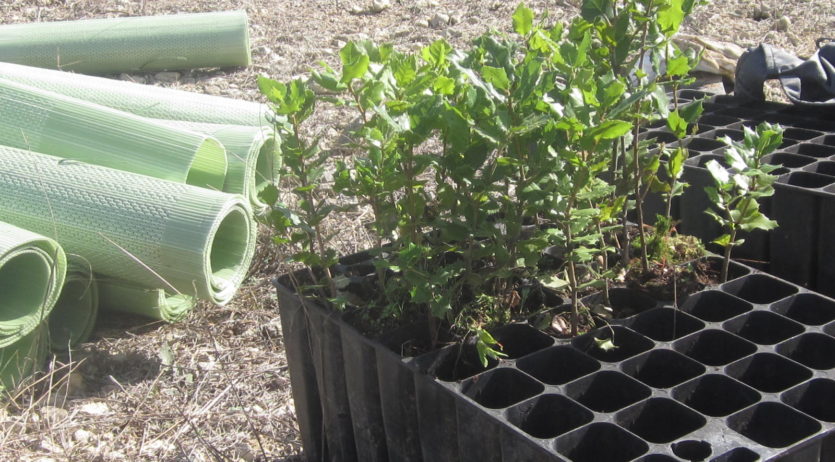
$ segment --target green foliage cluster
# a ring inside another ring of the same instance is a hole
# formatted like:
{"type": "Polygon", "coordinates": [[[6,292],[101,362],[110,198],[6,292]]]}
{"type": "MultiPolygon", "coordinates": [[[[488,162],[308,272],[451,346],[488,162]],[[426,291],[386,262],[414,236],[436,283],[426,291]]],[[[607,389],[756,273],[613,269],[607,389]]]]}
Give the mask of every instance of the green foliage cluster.
{"type": "Polygon", "coordinates": [[[719,211],[709,210],[704,211],[724,227],[725,233],[713,241],[724,248],[724,259],[721,274],[721,280],[726,282],[732,248],[744,243],[744,239],[738,237],[739,231],[768,230],[777,227],[777,222],[766,217],[760,210],[759,199],[773,195],[773,184],[778,177],[770,173],[779,167],[763,163],[763,157],[778,148],[782,143],[783,130],[764,121],[753,130],[745,126],[743,140],[738,142],[726,137],[721,140],[729,146],[724,153],[727,169],[714,159],[705,164],[714,181],[714,186],[706,187],[706,192],[719,211]]]}
{"type": "MultiPolygon", "coordinates": [[[[638,139],[641,126],[661,119],[680,140],[686,137],[701,113],[701,102],[681,106],[667,95],[689,81],[687,76],[699,57],[680,51],[671,40],[696,0],[585,0],[579,16],[567,24],[552,21],[520,4],[512,17],[514,36],[491,32],[479,38],[466,50],[457,50],[441,39],[415,53],[402,53],[387,45],[351,41],[340,52],[341,70],[322,65],[308,81],[277,82],[261,77],[258,84],[274,110],[284,159],[284,178],[294,184],[295,207],[278,203],[278,189],[268,187],[263,198],[274,205],[270,220],[276,231],[276,242],[298,244],[295,260],[316,268],[319,294],[332,301],[340,302],[340,282],[327,270],[337,262],[321,224],[331,215],[359,205],[371,207],[379,254],[387,257],[376,259],[378,293],[364,308],[382,318],[426,318],[434,344],[442,328],[473,335],[483,357],[500,355],[486,328],[509,319],[532,294],[531,280],[572,295],[572,330],[576,333],[580,308],[578,293],[591,285],[606,288],[615,266],[607,257],[614,249],[623,253],[622,265],[630,261],[626,215],[636,209],[642,225],[642,201],[650,192],[663,193],[670,203],[686,186],[680,181],[687,152],[685,147],[671,149],[638,139]],[[319,151],[317,139],[304,135],[303,124],[321,103],[352,108],[360,123],[350,134],[356,155],[337,164],[332,182],[325,182],[328,153],[319,151]],[[560,248],[565,263],[555,271],[541,263],[546,248],[560,248]],[[335,196],[354,198],[353,205],[334,206],[335,196]],[[581,272],[595,276],[583,280],[581,272]]],[[[648,243],[641,225],[639,247],[646,267],[648,243]]],[[[672,228],[668,206],[666,217],[664,239],[672,228]]]]}

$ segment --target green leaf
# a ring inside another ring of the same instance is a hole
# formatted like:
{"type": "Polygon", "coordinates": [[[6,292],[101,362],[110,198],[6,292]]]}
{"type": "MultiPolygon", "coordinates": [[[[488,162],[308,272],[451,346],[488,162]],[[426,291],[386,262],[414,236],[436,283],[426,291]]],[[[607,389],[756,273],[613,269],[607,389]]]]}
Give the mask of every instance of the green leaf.
{"type": "Polygon", "coordinates": [[[271,206],[277,202],[279,195],[279,191],[277,187],[273,184],[269,182],[259,193],[259,198],[265,203],[271,206]]]}
{"type": "Polygon", "coordinates": [[[586,0],[582,2],[581,13],[582,18],[590,22],[594,22],[598,19],[603,19],[612,17],[614,14],[613,6],[614,0],[586,0]]]}
{"type": "Polygon", "coordinates": [[[666,74],[671,77],[675,77],[686,76],[690,72],[691,68],[689,62],[689,60],[686,55],[681,54],[667,61],[666,74]]]}
{"type": "Polygon", "coordinates": [[[730,234],[723,234],[717,238],[712,241],[714,243],[718,245],[723,247],[727,247],[731,241],[731,237],[730,234]]]}
{"type": "Polygon", "coordinates": [[[260,91],[267,97],[269,101],[277,105],[282,103],[287,91],[286,86],[282,83],[263,76],[257,76],[257,83],[260,91]]]}
{"type": "Polygon", "coordinates": [[[369,67],[370,59],[364,51],[357,46],[355,42],[349,42],[339,52],[343,66],[342,73],[341,82],[347,84],[353,80],[360,78],[365,75],[369,67]]]}
{"type": "Polygon", "coordinates": [[[445,95],[449,95],[454,93],[455,87],[455,81],[451,78],[444,76],[439,76],[435,81],[433,85],[433,89],[440,94],[445,95]]]}
{"type": "Polygon", "coordinates": [[[554,290],[559,291],[569,286],[569,282],[554,275],[549,275],[544,277],[540,278],[540,282],[541,282],[543,286],[550,288],[554,290]]]}
{"type": "Polygon", "coordinates": [[[594,340],[596,347],[605,352],[607,352],[618,348],[614,343],[612,339],[606,339],[594,338],[594,340]]]}
{"type": "Polygon", "coordinates": [[[447,61],[447,55],[452,51],[452,47],[444,40],[440,39],[425,47],[421,51],[421,55],[426,62],[436,67],[444,67],[447,61]]]}
{"type": "Polygon", "coordinates": [[[665,0],[665,4],[658,10],[658,23],[665,35],[669,37],[677,32],[684,18],[684,12],[682,8],[683,0],[665,0]]]}
{"type": "Polygon", "coordinates": [[[512,16],[514,30],[521,36],[527,36],[530,32],[532,30],[534,15],[533,11],[525,6],[524,3],[520,3],[516,9],[512,16]]]}
{"type": "Polygon", "coordinates": [[[669,129],[673,132],[678,139],[684,139],[687,135],[687,122],[680,115],[678,110],[670,111],[667,121],[667,125],[669,129]]]}
{"type": "Polygon", "coordinates": [[[593,127],[589,130],[589,135],[596,140],[607,139],[616,139],[628,133],[632,128],[632,124],[628,122],[619,120],[608,120],[597,126],[593,127]]]}
{"type": "Polygon", "coordinates": [[[718,183],[723,185],[729,183],[730,177],[729,172],[723,167],[715,160],[709,160],[705,166],[708,170],[712,176],[718,183]]]}
{"type": "Polygon", "coordinates": [[[484,80],[492,84],[495,88],[507,91],[510,86],[510,81],[504,68],[498,68],[485,65],[482,70],[482,75],[484,80]]]}
{"type": "Polygon", "coordinates": [[[670,153],[670,157],[667,164],[667,171],[670,177],[674,179],[678,179],[683,171],[683,166],[686,159],[688,155],[686,150],[682,147],[678,147],[670,153]]]}

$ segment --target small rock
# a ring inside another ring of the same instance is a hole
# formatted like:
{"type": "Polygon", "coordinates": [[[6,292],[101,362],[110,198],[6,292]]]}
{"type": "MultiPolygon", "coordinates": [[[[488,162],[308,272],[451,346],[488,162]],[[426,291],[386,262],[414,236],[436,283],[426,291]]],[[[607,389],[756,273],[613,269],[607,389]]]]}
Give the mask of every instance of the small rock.
{"type": "Polygon", "coordinates": [[[449,24],[451,18],[447,15],[442,13],[438,13],[429,20],[429,25],[433,28],[440,28],[445,26],[449,24]]]}
{"type": "Polygon", "coordinates": [[[54,423],[61,421],[67,418],[68,414],[67,410],[58,407],[50,406],[44,406],[40,411],[40,415],[43,420],[54,423]]]}
{"type": "Polygon", "coordinates": [[[112,413],[107,404],[102,402],[90,402],[92,403],[87,403],[79,407],[79,411],[86,414],[98,416],[108,415],[112,413]]]}
{"type": "Polygon", "coordinates": [[[763,38],[763,42],[767,43],[771,42],[772,43],[776,41],[777,37],[778,34],[774,31],[768,31],[763,38]]]}
{"type": "Polygon", "coordinates": [[[45,439],[40,441],[39,448],[44,451],[51,453],[56,453],[61,451],[61,447],[49,439],[45,439]]]}
{"type": "Polygon", "coordinates": [[[143,84],[147,82],[144,76],[138,75],[133,75],[125,73],[121,73],[119,76],[120,81],[121,80],[126,81],[143,84]]]}
{"type": "Polygon", "coordinates": [[[455,25],[461,23],[463,19],[462,16],[458,15],[454,15],[449,17],[449,24],[451,25],[455,25]]]}
{"type": "Polygon", "coordinates": [[[204,88],[204,92],[207,94],[216,96],[221,94],[221,88],[215,85],[206,85],[204,88]]]}
{"type": "Polygon", "coordinates": [[[419,27],[429,27],[429,22],[427,19],[423,18],[415,21],[415,25],[419,27]]]}
{"type": "Polygon", "coordinates": [[[273,52],[272,48],[269,47],[265,45],[261,45],[261,46],[256,47],[252,50],[254,54],[264,55],[268,55],[272,53],[273,52]]]}
{"type": "Polygon", "coordinates": [[[370,13],[375,14],[379,13],[389,8],[391,4],[390,0],[374,0],[368,10],[370,13]]]}
{"type": "Polygon", "coordinates": [[[750,12],[750,16],[753,20],[757,21],[761,21],[769,18],[770,14],[769,9],[765,6],[754,6],[750,12]]]}
{"type": "Polygon", "coordinates": [[[72,436],[74,441],[81,444],[85,444],[90,442],[94,436],[93,433],[84,429],[79,429],[74,432],[72,436]]]}
{"type": "Polygon", "coordinates": [[[175,72],[165,71],[163,72],[159,72],[154,75],[155,79],[159,82],[166,83],[174,83],[178,81],[180,77],[180,72],[175,72]]]}
{"type": "Polygon", "coordinates": [[[788,31],[791,25],[791,22],[789,18],[785,16],[781,16],[775,21],[774,26],[775,30],[783,32],[788,31]]]}

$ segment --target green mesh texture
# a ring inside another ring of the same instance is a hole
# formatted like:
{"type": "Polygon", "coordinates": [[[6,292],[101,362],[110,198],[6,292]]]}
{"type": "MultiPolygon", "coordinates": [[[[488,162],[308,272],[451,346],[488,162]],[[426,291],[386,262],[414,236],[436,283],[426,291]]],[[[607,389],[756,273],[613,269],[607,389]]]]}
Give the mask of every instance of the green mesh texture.
{"type": "Polygon", "coordinates": [[[48,319],[49,335],[49,345],[52,350],[58,352],[67,351],[88,340],[94,328],[99,308],[99,294],[98,285],[92,274],[90,266],[82,259],[70,256],[67,274],[61,293],[48,319]]]}
{"type": "Polygon", "coordinates": [[[280,157],[278,153],[273,130],[265,127],[213,124],[176,121],[162,121],[173,127],[205,134],[214,138],[221,142],[226,150],[228,168],[223,191],[243,195],[249,199],[256,213],[264,212],[268,206],[259,199],[259,192],[268,184],[277,182],[280,157]]]}
{"type": "Polygon", "coordinates": [[[126,280],[147,288],[159,288],[208,299],[219,304],[229,302],[243,280],[254,252],[256,232],[250,205],[243,197],[88,164],[81,163],[7,147],[0,148],[0,219],[36,232],[53,235],[67,252],[84,258],[96,272],[118,279],[126,280]]]}
{"type": "Polygon", "coordinates": [[[186,295],[169,295],[164,290],[143,288],[129,282],[100,276],[99,280],[101,309],[109,311],[127,313],[169,322],[174,322],[182,319],[196,306],[196,298],[186,295]]]}
{"type": "Polygon", "coordinates": [[[46,323],[41,323],[33,330],[13,343],[0,349],[0,392],[11,391],[18,386],[29,376],[42,368],[46,361],[48,350],[46,334],[46,323]]]}
{"type": "Polygon", "coordinates": [[[205,135],[177,128],[129,113],[0,78],[0,144],[137,173],[158,178],[219,190],[223,187],[227,166],[225,150],[218,141],[205,135]]]}
{"type": "Polygon", "coordinates": [[[227,67],[248,66],[251,61],[247,14],[242,11],[139,17],[129,17],[72,21],[0,25],[0,61],[91,74],[104,74],[139,71],[177,70],[210,67],[227,67]]]}
{"type": "MultiPolygon", "coordinates": [[[[57,299],[65,279],[67,264],[64,250],[54,240],[10,224],[0,221],[0,348],[7,347],[31,332],[46,319],[57,299]]],[[[3,194],[0,203],[7,203],[13,201],[13,197],[3,194]]],[[[44,228],[44,234],[53,234],[54,228],[44,228]]]]}
{"type": "Polygon", "coordinates": [[[267,106],[263,104],[171,89],[111,79],[0,62],[0,78],[51,91],[142,116],[158,119],[252,126],[269,126],[267,106]]]}

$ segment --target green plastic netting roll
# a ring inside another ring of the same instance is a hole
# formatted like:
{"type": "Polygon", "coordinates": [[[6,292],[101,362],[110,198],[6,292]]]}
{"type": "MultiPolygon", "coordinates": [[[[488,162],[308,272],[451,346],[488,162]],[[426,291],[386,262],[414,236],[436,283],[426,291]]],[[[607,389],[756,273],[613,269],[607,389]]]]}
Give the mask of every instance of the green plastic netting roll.
{"type": "Polygon", "coordinates": [[[48,351],[46,337],[46,323],[42,323],[40,326],[10,345],[4,348],[0,348],[0,391],[10,391],[17,387],[23,380],[42,368],[47,359],[48,351]]]}
{"type": "Polygon", "coordinates": [[[88,340],[94,328],[99,308],[99,296],[98,285],[91,272],[90,266],[81,259],[70,256],[66,279],[60,295],[53,309],[48,318],[49,336],[49,346],[54,351],[67,351],[88,340]]]}
{"type": "Polygon", "coordinates": [[[242,197],[79,162],[68,162],[56,157],[0,146],[0,220],[43,233],[52,232],[65,250],[86,260],[96,272],[118,279],[126,280],[148,288],[160,288],[211,300],[222,305],[231,299],[245,276],[255,248],[256,229],[248,201],[242,197]]]}
{"type": "Polygon", "coordinates": [[[248,198],[257,213],[263,212],[268,206],[259,199],[259,192],[268,184],[276,182],[280,158],[272,129],[250,126],[227,125],[174,121],[165,121],[173,126],[181,129],[203,133],[220,141],[226,150],[228,168],[223,190],[228,193],[241,194],[248,198]]]}
{"type": "MultiPolygon", "coordinates": [[[[31,332],[44,321],[55,304],[65,279],[67,264],[64,251],[55,240],[5,222],[0,222],[0,348],[6,348],[31,332]]],[[[42,230],[44,234],[53,234],[54,228],[50,227],[42,230]]],[[[8,198],[2,197],[0,201],[7,202],[8,198]]]]}
{"type": "Polygon", "coordinates": [[[60,94],[0,78],[0,144],[137,173],[158,178],[219,190],[223,187],[227,167],[226,152],[218,140],[202,134],[172,127],[160,122],[60,94]]]}
{"type": "Polygon", "coordinates": [[[170,295],[161,289],[150,289],[139,287],[128,282],[102,277],[99,281],[100,289],[101,309],[105,310],[132,314],[168,322],[175,322],[181,320],[196,306],[196,298],[185,295],[170,295]]]}
{"type": "Polygon", "coordinates": [[[0,78],[14,81],[146,117],[158,119],[252,126],[271,126],[268,120],[269,109],[264,104],[177,90],[67,72],[43,69],[0,62],[0,78]]]}
{"type": "Polygon", "coordinates": [[[56,22],[44,22],[0,25],[0,61],[92,74],[104,74],[135,71],[176,70],[209,67],[227,67],[248,66],[251,61],[247,14],[241,11],[138,17],[129,17],[56,22]]]}

